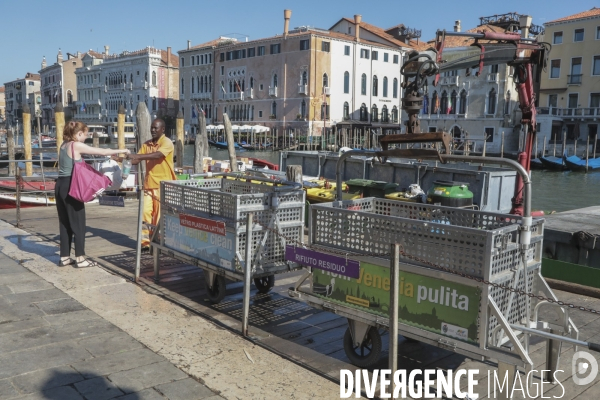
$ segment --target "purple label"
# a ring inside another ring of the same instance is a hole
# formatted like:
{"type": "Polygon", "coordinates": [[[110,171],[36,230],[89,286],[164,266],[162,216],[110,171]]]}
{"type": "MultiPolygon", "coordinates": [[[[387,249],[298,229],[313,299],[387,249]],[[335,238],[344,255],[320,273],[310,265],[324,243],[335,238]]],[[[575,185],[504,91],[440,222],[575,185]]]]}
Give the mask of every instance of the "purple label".
{"type": "Polygon", "coordinates": [[[315,251],[289,245],[286,245],[286,260],[298,263],[298,264],[323,270],[329,272],[356,279],[359,278],[359,267],[360,263],[358,261],[352,260],[315,251]]]}

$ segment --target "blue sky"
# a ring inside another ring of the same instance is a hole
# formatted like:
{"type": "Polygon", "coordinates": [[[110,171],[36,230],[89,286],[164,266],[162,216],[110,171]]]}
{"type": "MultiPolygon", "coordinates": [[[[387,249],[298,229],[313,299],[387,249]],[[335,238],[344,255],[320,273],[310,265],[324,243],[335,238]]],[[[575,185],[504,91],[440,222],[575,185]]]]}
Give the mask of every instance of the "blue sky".
{"type": "Polygon", "coordinates": [[[170,45],[174,52],[185,48],[189,39],[193,45],[211,40],[221,35],[238,37],[242,40],[247,36],[251,40],[282,33],[283,27],[283,9],[292,9],[290,28],[306,25],[327,29],[343,16],[352,18],[354,14],[361,14],[365,22],[386,28],[401,23],[409,27],[422,30],[422,39],[433,39],[437,28],[452,30],[455,20],[461,20],[463,31],[479,25],[479,17],[512,12],[532,15],[534,23],[539,25],[552,20],[584,11],[600,5],[597,0],[579,0],[575,1],[543,0],[489,2],[485,1],[417,1],[397,0],[380,2],[348,0],[306,0],[301,2],[285,0],[227,1],[210,1],[107,0],[99,1],[79,0],[27,1],[5,0],[0,2],[1,28],[0,53],[2,57],[0,68],[0,84],[22,77],[28,72],[38,72],[44,54],[50,64],[55,62],[58,48],[62,49],[63,53],[90,50],[103,51],[103,45],[109,45],[111,54],[135,50],[150,46],[165,49],[170,45]]]}

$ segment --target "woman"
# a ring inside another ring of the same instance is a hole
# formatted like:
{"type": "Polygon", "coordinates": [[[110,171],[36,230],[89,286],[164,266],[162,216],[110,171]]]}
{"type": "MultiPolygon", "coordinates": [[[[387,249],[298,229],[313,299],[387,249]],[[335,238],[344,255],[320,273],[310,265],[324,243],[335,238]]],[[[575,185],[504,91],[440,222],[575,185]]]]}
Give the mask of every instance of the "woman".
{"type": "Polygon", "coordinates": [[[130,150],[97,148],[88,146],[83,143],[87,137],[88,130],[87,125],[81,122],[70,121],[65,127],[63,133],[64,142],[59,149],[59,173],[55,188],[55,196],[60,228],[60,259],[59,266],[75,265],[81,268],[85,267],[96,266],[96,263],[85,258],[85,250],[84,250],[86,227],[85,207],[84,203],[77,200],[68,195],[70,188],[74,162],[84,162],[81,157],[82,154],[108,156],[124,153],[129,154],[130,150]],[[70,259],[71,246],[74,238],[76,260],[70,259]]]}

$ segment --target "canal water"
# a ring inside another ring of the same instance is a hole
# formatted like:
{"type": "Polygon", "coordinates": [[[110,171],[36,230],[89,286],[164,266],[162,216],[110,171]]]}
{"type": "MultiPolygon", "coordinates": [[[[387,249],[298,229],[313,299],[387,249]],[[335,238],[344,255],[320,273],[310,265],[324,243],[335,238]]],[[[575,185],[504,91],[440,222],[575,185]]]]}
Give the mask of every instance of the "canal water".
{"type": "MultiPolygon", "coordinates": [[[[534,170],[532,174],[532,187],[533,191],[532,204],[532,210],[554,211],[558,212],[593,206],[600,205],[600,172],[589,173],[573,172],[538,171],[534,170]]],[[[279,164],[279,152],[265,151],[246,151],[237,155],[259,158],[279,164]]],[[[184,151],[185,165],[193,165],[194,146],[188,144],[184,151]]],[[[214,159],[227,159],[227,150],[219,150],[211,148],[208,155],[214,159]]]]}

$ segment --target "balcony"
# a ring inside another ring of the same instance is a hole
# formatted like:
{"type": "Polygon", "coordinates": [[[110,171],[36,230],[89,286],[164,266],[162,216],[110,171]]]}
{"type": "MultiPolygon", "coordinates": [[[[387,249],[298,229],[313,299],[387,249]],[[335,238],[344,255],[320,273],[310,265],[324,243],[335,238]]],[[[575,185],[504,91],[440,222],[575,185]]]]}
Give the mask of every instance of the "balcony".
{"type": "Polygon", "coordinates": [[[210,99],[212,93],[208,92],[203,92],[201,93],[195,93],[191,94],[190,98],[193,100],[199,100],[210,99]]]}
{"type": "Polygon", "coordinates": [[[582,83],[582,74],[577,74],[573,75],[567,75],[568,80],[567,83],[569,85],[581,85],[582,83]]]}
{"type": "Polygon", "coordinates": [[[327,96],[329,96],[331,94],[330,87],[324,87],[323,89],[323,93],[327,96]]]}
{"type": "Polygon", "coordinates": [[[540,115],[546,115],[560,117],[577,118],[581,120],[587,119],[591,119],[596,120],[600,115],[600,107],[582,108],[568,108],[546,107],[538,107],[536,112],[540,115]]]}
{"type": "Polygon", "coordinates": [[[298,94],[301,95],[308,95],[308,88],[307,84],[299,84],[298,87],[298,94]]]}
{"type": "Polygon", "coordinates": [[[247,88],[244,95],[246,99],[253,99],[254,97],[253,92],[253,88],[249,88],[248,90],[247,88]]]}
{"type": "Polygon", "coordinates": [[[269,87],[269,96],[273,97],[277,97],[278,95],[277,86],[271,87],[270,85],[269,87]]]}
{"type": "Polygon", "coordinates": [[[442,77],[440,80],[440,85],[445,86],[458,86],[459,84],[458,80],[458,76],[450,76],[448,77],[442,77]]]}
{"type": "Polygon", "coordinates": [[[243,101],[244,99],[244,92],[237,92],[223,93],[221,92],[220,96],[220,100],[229,101],[243,101]]]}
{"type": "Polygon", "coordinates": [[[486,81],[492,83],[498,83],[499,79],[499,73],[489,73],[488,75],[487,73],[486,81]]]}

